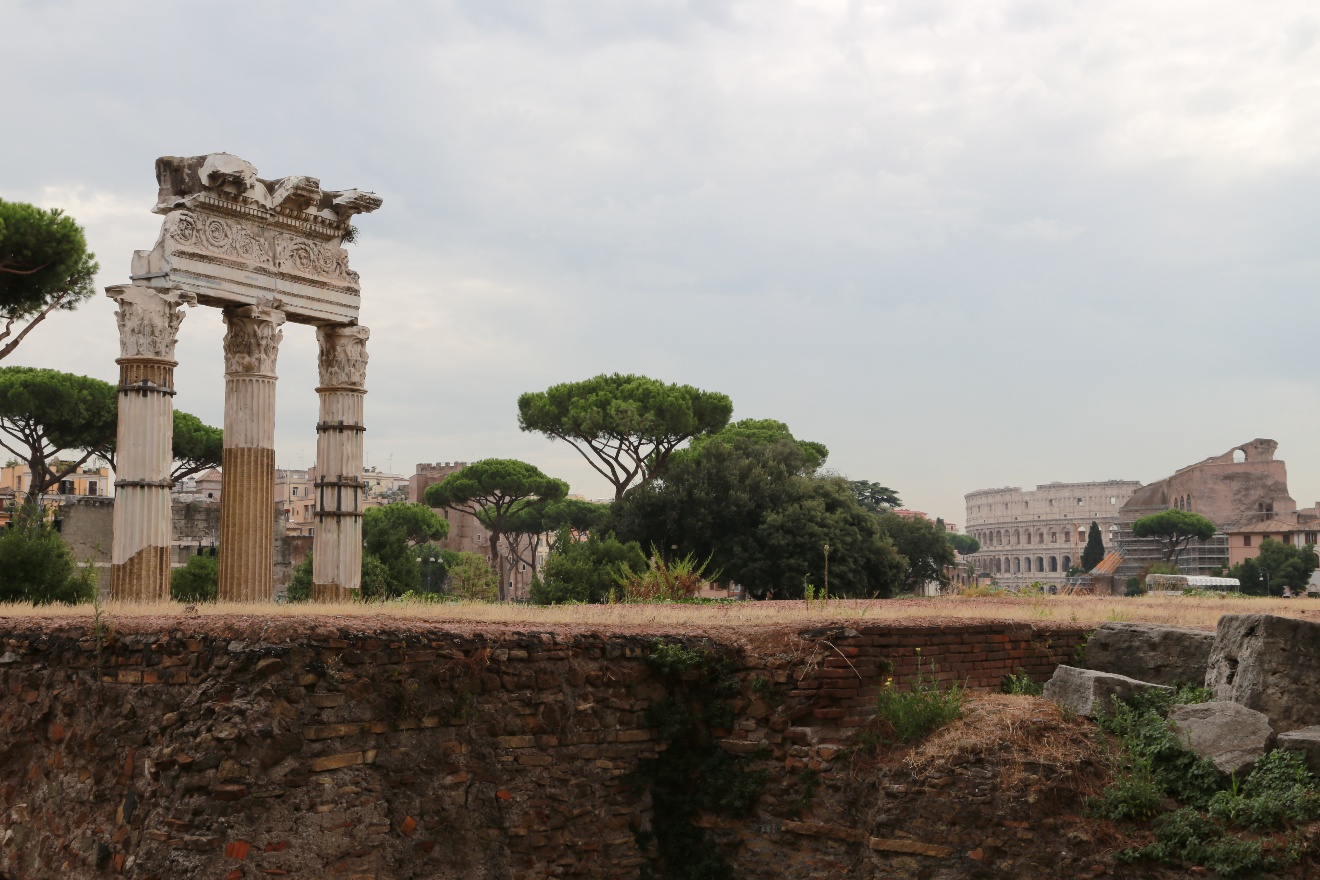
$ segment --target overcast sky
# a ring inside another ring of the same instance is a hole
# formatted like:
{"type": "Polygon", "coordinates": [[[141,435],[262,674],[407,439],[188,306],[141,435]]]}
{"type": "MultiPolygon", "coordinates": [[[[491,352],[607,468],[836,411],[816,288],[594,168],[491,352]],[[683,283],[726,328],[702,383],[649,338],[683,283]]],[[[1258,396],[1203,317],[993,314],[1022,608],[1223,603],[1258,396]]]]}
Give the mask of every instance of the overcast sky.
{"type": "MultiPolygon", "coordinates": [[[[604,372],[635,372],[730,394],[737,418],[776,418],[829,447],[834,470],[896,487],[908,505],[963,524],[965,492],[986,487],[1117,478],[1149,481],[1256,436],[1278,439],[1299,505],[1320,499],[1320,398],[1315,337],[1320,178],[1320,13],[1308,1],[829,2],[629,0],[318,3],[0,2],[0,80],[5,96],[0,197],[68,209],[86,228],[106,285],[127,281],[131,252],[156,241],[154,158],[228,151],[251,161],[265,178],[308,173],[330,188],[369,188],[385,199],[349,252],[363,283],[362,322],[372,329],[367,406],[369,464],[410,474],[418,461],[523,457],[594,497],[607,488],[569,447],[517,431],[517,394],[604,372]]],[[[103,297],[51,319],[6,361],[116,378],[113,304],[103,297]]],[[[280,359],[277,459],[282,467],[314,463],[315,340],[311,328],[287,324],[280,359]]],[[[216,310],[194,309],[182,324],[176,405],[218,425],[223,411],[222,323],[216,310]]]]}

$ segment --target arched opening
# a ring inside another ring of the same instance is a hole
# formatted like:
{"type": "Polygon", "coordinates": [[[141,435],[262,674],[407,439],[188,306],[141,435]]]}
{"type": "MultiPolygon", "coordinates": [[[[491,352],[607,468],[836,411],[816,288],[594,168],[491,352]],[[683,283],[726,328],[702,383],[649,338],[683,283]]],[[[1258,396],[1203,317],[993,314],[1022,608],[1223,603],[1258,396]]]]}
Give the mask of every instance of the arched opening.
{"type": "Polygon", "coordinates": [[[1232,457],[1233,463],[1246,463],[1246,452],[1240,448],[1234,450],[1232,457]]]}
{"type": "Polygon", "coordinates": [[[1018,558],[1014,558],[1013,563],[1013,573],[1017,574],[1021,573],[1021,560],[1018,558]]]}
{"type": "Polygon", "coordinates": [[[1058,573],[1058,558],[1052,555],[1049,559],[1049,571],[1052,573],[1058,573]]]}
{"type": "Polygon", "coordinates": [[[1031,533],[1029,530],[1024,533],[1025,540],[1025,544],[1030,545],[1031,543],[1031,533]]]}
{"type": "Polygon", "coordinates": [[[1014,530],[1012,534],[1013,540],[1013,545],[1019,545],[1021,542],[1021,537],[1020,530],[1014,530]]]}
{"type": "Polygon", "coordinates": [[[1068,571],[1072,566],[1072,561],[1070,557],[1066,555],[1062,557],[1062,561],[1061,563],[1063,571],[1068,571]]]}
{"type": "Polygon", "coordinates": [[[1051,531],[1050,534],[1050,543],[1053,544],[1058,542],[1058,536],[1057,532],[1051,531]]]}
{"type": "Polygon", "coordinates": [[[1036,540],[1038,544],[1044,544],[1044,535],[1043,531],[1038,531],[1036,536],[1036,540]]]}
{"type": "Polygon", "coordinates": [[[1044,572],[1044,557],[1037,557],[1036,559],[1035,570],[1038,572],[1044,572]]]}

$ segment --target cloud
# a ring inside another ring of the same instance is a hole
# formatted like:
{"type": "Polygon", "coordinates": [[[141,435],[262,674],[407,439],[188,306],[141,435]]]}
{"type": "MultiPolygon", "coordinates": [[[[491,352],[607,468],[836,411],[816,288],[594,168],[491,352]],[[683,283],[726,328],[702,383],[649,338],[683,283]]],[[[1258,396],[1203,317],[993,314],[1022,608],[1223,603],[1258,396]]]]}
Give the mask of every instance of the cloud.
{"type": "Polygon", "coordinates": [[[1056,220],[1036,217],[1029,221],[1004,228],[1000,234],[1003,239],[1009,241],[1031,241],[1045,243],[1053,243],[1071,240],[1083,232],[1082,227],[1064,224],[1056,220]]]}

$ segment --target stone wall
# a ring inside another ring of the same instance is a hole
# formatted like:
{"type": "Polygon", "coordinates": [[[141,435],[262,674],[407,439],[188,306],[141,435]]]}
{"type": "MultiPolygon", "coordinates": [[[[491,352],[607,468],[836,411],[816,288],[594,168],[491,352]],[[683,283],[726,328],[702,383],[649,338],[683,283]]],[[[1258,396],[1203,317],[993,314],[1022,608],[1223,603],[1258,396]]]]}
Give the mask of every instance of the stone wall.
{"type": "Polygon", "coordinates": [[[379,620],[190,618],[109,621],[106,627],[7,620],[0,630],[0,711],[6,735],[0,757],[0,874],[7,878],[228,878],[287,876],[325,878],[615,877],[667,876],[659,855],[665,843],[643,770],[680,743],[658,720],[701,682],[698,670],[668,673],[655,661],[670,644],[722,659],[730,678],[718,686],[733,714],[725,718],[693,706],[715,738],[724,769],[766,777],[751,815],[729,816],[705,810],[685,827],[730,864],[738,878],[843,876],[819,868],[824,863],[865,860],[874,876],[939,868],[941,877],[985,876],[985,827],[957,828],[960,822],[1010,823],[1009,837],[1027,826],[989,802],[979,768],[950,769],[941,798],[959,798],[884,835],[803,812],[804,773],[837,788],[846,775],[843,751],[866,724],[877,690],[890,675],[904,688],[918,670],[980,689],[996,689],[1006,673],[1022,670],[1043,681],[1084,642],[1082,628],[1017,624],[840,627],[801,632],[736,631],[708,640],[659,632],[456,632],[400,621],[379,620]]]}

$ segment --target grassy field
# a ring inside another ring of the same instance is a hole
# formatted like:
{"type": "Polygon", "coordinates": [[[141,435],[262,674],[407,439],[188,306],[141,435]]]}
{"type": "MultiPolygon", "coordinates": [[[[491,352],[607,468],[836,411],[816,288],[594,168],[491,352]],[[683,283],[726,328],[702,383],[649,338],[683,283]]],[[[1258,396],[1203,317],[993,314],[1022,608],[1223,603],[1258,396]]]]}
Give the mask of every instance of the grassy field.
{"type": "MultiPolygon", "coordinates": [[[[997,620],[1090,625],[1112,621],[1166,623],[1211,628],[1223,614],[1263,613],[1320,619],[1320,600],[1306,599],[1054,596],[1030,598],[1005,597],[983,598],[946,597],[930,599],[745,602],[698,605],[638,604],[545,607],[478,603],[450,604],[407,603],[267,604],[199,604],[192,613],[206,617],[312,618],[403,619],[416,622],[511,626],[643,627],[657,626],[699,629],[710,627],[786,627],[849,622],[931,625],[977,620],[997,620]]],[[[0,618],[44,618],[70,621],[93,616],[93,606],[40,606],[0,604],[0,618]]],[[[186,612],[181,603],[107,603],[101,607],[110,618],[178,618],[186,612]]]]}

